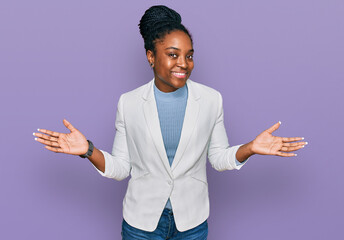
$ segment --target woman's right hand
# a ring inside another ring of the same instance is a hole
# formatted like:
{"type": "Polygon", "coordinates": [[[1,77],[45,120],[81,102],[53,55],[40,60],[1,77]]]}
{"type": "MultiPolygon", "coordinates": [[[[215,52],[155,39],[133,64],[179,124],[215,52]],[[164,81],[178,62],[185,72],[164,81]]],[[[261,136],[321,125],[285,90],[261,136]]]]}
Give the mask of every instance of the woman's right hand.
{"type": "Polygon", "coordinates": [[[70,154],[75,155],[80,155],[85,154],[88,150],[89,145],[86,138],[80,131],[73,127],[71,123],[70,123],[64,118],[63,122],[66,127],[70,130],[70,133],[61,133],[48,130],[44,129],[38,129],[39,133],[33,133],[33,135],[37,137],[35,140],[45,145],[45,148],[49,150],[54,152],[70,154]]]}

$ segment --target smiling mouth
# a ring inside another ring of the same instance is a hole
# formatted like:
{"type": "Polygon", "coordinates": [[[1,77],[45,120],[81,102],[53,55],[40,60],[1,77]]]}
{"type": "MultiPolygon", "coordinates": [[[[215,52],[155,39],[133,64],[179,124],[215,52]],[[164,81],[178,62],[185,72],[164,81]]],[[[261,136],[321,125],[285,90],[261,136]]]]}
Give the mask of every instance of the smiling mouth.
{"type": "Polygon", "coordinates": [[[178,78],[185,78],[187,75],[187,73],[176,72],[172,72],[172,76],[173,75],[178,78]]]}

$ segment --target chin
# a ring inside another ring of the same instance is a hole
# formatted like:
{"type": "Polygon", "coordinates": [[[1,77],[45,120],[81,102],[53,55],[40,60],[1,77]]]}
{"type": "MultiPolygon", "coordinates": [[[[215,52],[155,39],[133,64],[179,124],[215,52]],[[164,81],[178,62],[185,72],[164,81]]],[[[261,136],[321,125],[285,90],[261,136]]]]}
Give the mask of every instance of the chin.
{"type": "Polygon", "coordinates": [[[178,79],[177,81],[173,81],[173,82],[172,86],[176,88],[180,88],[184,87],[186,83],[186,79],[184,80],[178,79]]]}
{"type": "Polygon", "coordinates": [[[184,82],[182,83],[174,86],[177,88],[181,88],[185,86],[186,82],[184,82]]]}
{"type": "Polygon", "coordinates": [[[170,78],[167,80],[159,80],[158,82],[162,89],[165,89],[167,91],[174,91],[185,86],[186,82],[188,78],[182,78],[184,79],[178,78],[170,78]]]}

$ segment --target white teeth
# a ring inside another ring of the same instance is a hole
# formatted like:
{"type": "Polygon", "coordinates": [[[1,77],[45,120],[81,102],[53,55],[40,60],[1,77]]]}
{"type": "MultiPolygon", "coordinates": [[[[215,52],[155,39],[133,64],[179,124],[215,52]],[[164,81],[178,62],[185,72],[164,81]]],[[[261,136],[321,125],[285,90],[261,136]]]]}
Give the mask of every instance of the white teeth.
{"type": "Polygon", "coordinates": [[[175,72],[173,74],[180,76],[185,76],[187,74],[183,73],[179,73],[175,72]]]}

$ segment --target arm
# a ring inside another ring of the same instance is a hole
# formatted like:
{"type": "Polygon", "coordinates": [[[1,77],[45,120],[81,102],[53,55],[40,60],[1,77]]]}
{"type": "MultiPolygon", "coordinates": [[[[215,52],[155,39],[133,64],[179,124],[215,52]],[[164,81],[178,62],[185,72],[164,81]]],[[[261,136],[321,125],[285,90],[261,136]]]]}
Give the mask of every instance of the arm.
{"type": "Polygon", "coordinates": [[[250,142],[248,143],[240,146],[240,147],[236,153],[236,157],[237,161],[241,163],[245,161],[250,157],[255,154],[252,150],[252,142],[250,142]]]}
{"type": "MultiPolygon", "coordinates": [[[[117,110],[115,126],[116,128],[116,132],[114,140],[111,154],[105,151],[99,150],[98,154],[103,156],[105,160],[105,172],[98,168],[98,165],[94,165],[100,174],[105,177],[112,178],[119,181],[124,179],[129,176],[131,168],[128,146],[127,145],[127,139],[125,123],[124,118],[123,101],[123,94],[119,100],[117,110]]],[[[90,161],[93,163],[91,158],[90,161]]],[[[95,163],[98,164],[98,162],[95,163]]]]}
{"type": "Polygon", "coordinates": [[[208,155],[209,161],[214,169],[218,171],[230,170],[235,169],[239,170],[246,162],[240,161],[243,164],[238,164],[236,157],[241,157],[237,155],[238,150],[244,148],[244,145],[229,146],[228,140],[224,123],[223,108],[222,101],[222,97],[219,92],[219,97],[218,112],[216,121],[211,134],[208,150],[208,155]]]}
{"type": "Polygon", "coordinates": [[[93,165],[100,171],[103,173],[105,172],[105,159],[103,153],[101,151],[94,147],[93,153],[92,156],[88,157],[88,158],[93,165]]]}
{"type": "Polygon", "coordinates": [[[240,169],[253,154],[268,155],[273,155],[287,157],[296,156],[296,154],[292,152],[302,148],[309,143],[307,142],[295,142],[305,139],[301,137],[282,137],[274,136],[271,134],[281,126],[281,122],[276,123],[268,129],[259,134],[254,140],[246,144],[229,147],[228,141],[223,122],[223,115],[222,98],[220,94],[219,113],[213,131],[210,142],[208,153],[209,160],[214,168],[219,171],[235,169],[240,169]]]}

